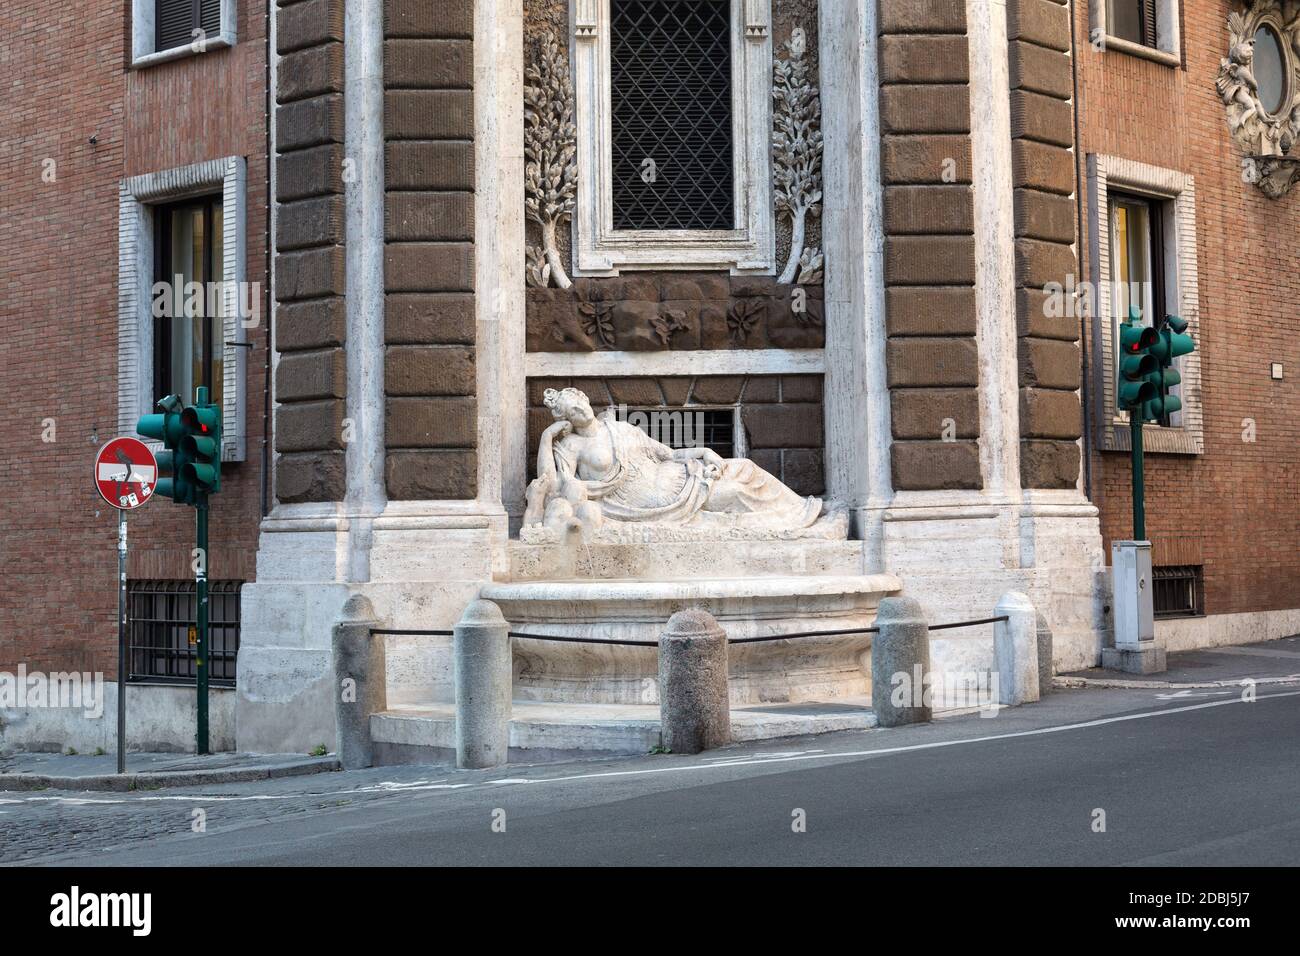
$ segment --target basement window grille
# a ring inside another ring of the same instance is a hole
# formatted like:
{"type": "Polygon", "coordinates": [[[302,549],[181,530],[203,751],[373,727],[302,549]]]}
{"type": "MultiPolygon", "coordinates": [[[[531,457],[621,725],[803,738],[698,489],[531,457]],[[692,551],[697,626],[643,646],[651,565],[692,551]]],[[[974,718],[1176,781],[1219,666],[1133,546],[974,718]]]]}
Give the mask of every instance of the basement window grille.
{"type": "Polygon", "coordinates": [[[737,427],[737,410],[734,406],[721,408],[675,407],[646,407],[627,410],[625,420],[639,428],[652,438],[673,449],[707,447],[723,458],[743,457],[743,453],[737,448],[737,439],[741,432],[737,427]]]}
{"type": "Polygon", "coordinates": [[[1166,566],[1153,568],[1153,615],[1158,618],[1196,616],[1204,614],[1204,597],[1203,566],[1166,566]]]}
{"type": "MultiPolygon", "coordinates": [[[[190,643],[190,634],[197,617],[197,597],[195,581],[141,580],[128,582],[128,635],[129,679],[135,681],[166,682],[193,684],[196,678],[196,646],[190,643]]],[[[209,581],[209,680],[212,685],[234,686],[236,674],[236,660],[240,638],[240,591],[243,581],[209,581]]]]}
{"type": "Polygon", "coordinates": [[[617,230],[733,230],[735,225],[732,108],[731,0],[611,0],[610,39],[613,227],[617,230]]]}

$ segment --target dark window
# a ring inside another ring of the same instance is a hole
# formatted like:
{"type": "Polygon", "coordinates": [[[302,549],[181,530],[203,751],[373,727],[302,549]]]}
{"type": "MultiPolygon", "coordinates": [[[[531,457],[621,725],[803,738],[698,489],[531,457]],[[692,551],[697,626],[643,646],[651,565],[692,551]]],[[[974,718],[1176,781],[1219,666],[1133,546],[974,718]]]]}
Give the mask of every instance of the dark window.
{"type": "Polygon", "coordinates": [[[1106,0],[1109,4],[1108,33],[1112,36],[1153,48],[1157,47],[1156,0],[1106,0]]]}
{"type": "Polygon", "coordinates": [[[155,17],[155,47],[157,51],[163,51],[190,44],[201,37],[205,39],[215,39],[220,33],[220,12],[221,0],[156,0],[155,17]]]}
{"type": "Polygon", "coordinates": [[[208,386],[210,402],[222,403],[224,338],[222,317],[223,243],[223,216],[221,196],[197,199],[157,208],[155,216],[155,283],[153,309],[155,328],[154,345],[155,399],[178,393],[186,403],[193,400],[195,387],[208,386]]]}
{"type": "Polygon", "coordinates": [[[1204,614],[1204,599],[1203,566],[1169,566],[1153,568],[1153,610],[1156,617],[1196,616],[1204,614]]]}
{"type": "MultiPolygon", "coordinates": [[[[190,643],[190,632],[197,619],[197,597],[195,581],[145,580],[128,582],[129,671],[131,680],[155,680],[193,683],[196,676],[196,645],[190,643]]],[[[233,685],[236,675],[236,660],[240,638],[240,581],[209,581],[209,678],[211,683],[233,685]]]]}
{"type": "Polygon", "coordinates": [[[672,448],[707,447],[724,458],[736,458],[735,408],[708,409],[689,407],[668,408],[660,407],[627,410],[625,414],[625,421],[638,427],[656,440],[672,448]]]}
{"type": "Polygon", "coordinates": [[[1267,23],[1260,26],[1254,37],[1254,52],[1252,64],[1252,71],[1258,83],[1258,95],[1264,108],[1271,116],[1279,113],[1288,102],[1288,83],[1286,78],[1289,64],[1280,39],[1274,28],[1267,23]]]}
{"type": "Polygon", "coordinates": [[[731,0],[611,0],[611,101],[613,223],[615,229],[734,230],[731,31],[731,0]]]}

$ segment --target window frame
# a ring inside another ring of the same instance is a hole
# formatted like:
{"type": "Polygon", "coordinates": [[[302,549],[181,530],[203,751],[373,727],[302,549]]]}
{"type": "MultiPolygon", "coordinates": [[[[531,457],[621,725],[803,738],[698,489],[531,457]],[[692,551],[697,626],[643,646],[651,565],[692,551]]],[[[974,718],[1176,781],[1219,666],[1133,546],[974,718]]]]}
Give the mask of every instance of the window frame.
{"type": "Polygon", "coordinates": [[[1181,0],[1154,0],[1156,27],[1156,42],[1152,47],[1114,35],[1111,31],[1110,0],[1090,0],[1091,39],[1095,48],[1099,41],[1104,44],[1103,52],[1115,51],[1155,61],[1171,67],[1182,67],[1181,28],[1181,0]]]}
{"type": "Polygon", "coordinates": [[[231,47],[237,43],[237,0],[220,0],[220,33],[214,37],[206,37],[202,48],[196,49],[192,42],[160,51],[156,50],[156,32],[157,0],[132,0],[131,53],[131,68],[138,69],[231,47]]]}
{"type": "Polygon", "coordinates": [[[1178,390],[1184,406],[1168,427],[1147,423],[1143,431],[1144,448],[1151,453],[1204,454],[1199,301],[1194,177],[1182,173],[1112,156],[1088,154],[1088,170],[1092,312],[1092,382],[1094,431],[1101,451],[1129,451],[1130,445],[1129,416],[1116,405],[1117,345],[1119,314],[1113,296],[1111,193],[1156,201],[1161,206],[1161,248],[1165,309],[1186,319],[1198,350],[1177,360],[1182,381],[1178,390]]]}
{"type": "Polygon", "coordinates": [[[617,230],[613,229],[611,126],[610,0],[576,0],[572,45],[578,161],[577,197],[572,224],[575,276],[612,276],[624,269],[688,268],[728,270],[736,274],[771,274],[775,272],[775,218],[771,186],[772,82],[771,0],[731,0],[733,167],[734,206],[737,228],[729,230],[617,230]]]}
{"type": "Polygon", "coordinates": [[[239,315],[247,267],[247,168],[243,156],[228,157],[124,179],[119,183],[118,270],[118,434],[134,434],[139,417],[154,410],[155,367],[153,301],[156,234],[155,207],[219,192],[222,198],[223,238],[221,279],[224,283],[223,322],[223,411],[222,461],[232,462],[246,460],[246,409],[248,401],[246,377],[248,329],[260,323],[260,313],[246,321],[239,315]]]}

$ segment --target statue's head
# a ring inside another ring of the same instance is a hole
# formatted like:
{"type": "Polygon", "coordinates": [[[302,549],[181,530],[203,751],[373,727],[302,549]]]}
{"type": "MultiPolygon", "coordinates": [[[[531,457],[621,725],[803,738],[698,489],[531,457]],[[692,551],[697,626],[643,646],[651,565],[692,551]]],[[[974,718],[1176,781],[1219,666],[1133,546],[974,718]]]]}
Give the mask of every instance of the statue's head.
{"type": "Polygon", "coordinates": [[[561,390],[546,389],[543,396],[544,404],[549,408],[556,419],[565,419],[577,426],[585,425],[595,420],[595,415],[585,393],[575,388],[567,387],[561,390]]]}

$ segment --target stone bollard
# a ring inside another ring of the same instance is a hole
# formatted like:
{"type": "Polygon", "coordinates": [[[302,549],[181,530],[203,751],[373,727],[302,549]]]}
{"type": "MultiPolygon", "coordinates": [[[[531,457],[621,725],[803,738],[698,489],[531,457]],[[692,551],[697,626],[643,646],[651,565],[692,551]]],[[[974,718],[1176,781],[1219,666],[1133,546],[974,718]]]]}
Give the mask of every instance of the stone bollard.
{"type": "Polygon", "coordinates": [[[1040,610],[1036,615],[1036,626],[1038,665],[1038,685],[1040,697],[1051,690],[1054,673],[1053,646],[1053,635],[1045,616],[1040,610]]]}
{"type": "Polygon", "coordinates": [[[724,745],[731,740],[728,688],[728,663],[726,634],[709,613],[701,609],[688,609],[672,614],[660,639],[658,651],[658,674],[662,746],[674,753],[695,753],[724,745]]]}
{"type": "Polygon", "coordinates": [[[348,598],[342,610],[340,621],[333,627],[332,642],[335,680],[336,750],[341,766],[346,770],[373,766],[373,747],[370,729],[370,715],[386,710],[386,663],[384,638],[370,633],[379,623],[368,598],[355,593],[348,598]]]}
{"type": "Polygon", "coordinates": [[[929,631],[919,601],[906,597],[886,597],[880,603],[876,619],[879,631],[873,639],[871,653],[872,685],[872,707],[880,727],[893,727],[932,720],[932,708],[925,703],[927,697],[924,679],[930,670],[929,631]],[[897,702],[894,697],[896,690],[902,693],[903,699],[897,702]]]}
{"type": "Polygon", "coordinates": [[[1009,591],[998,601],[995,616],[1007,616],[1008,620],[996,622],[994,632],[995,654],[999,683],[998,692],[1000,704],[1013,706],[1039,700],[1039,662],[1036,611],[1028,597],[1021,592],[1009,591]]]}
{"type": "Polygon", "coordinates": [[[453,631],[456,708],[456,744],[457,766],[464,769],[488,768],[506,764],[508,757],[512,694],[512,653],[509,626],[496,603],[480,599],[471,601],[453,631]]]}

